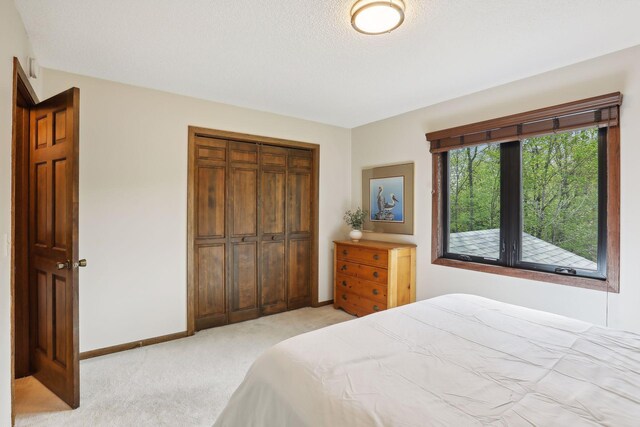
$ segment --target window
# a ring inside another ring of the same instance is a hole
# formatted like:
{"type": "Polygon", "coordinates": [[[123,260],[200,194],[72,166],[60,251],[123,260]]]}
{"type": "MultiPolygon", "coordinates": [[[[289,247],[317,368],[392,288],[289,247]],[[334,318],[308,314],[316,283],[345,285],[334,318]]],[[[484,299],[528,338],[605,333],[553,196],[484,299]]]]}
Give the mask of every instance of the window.
{"type": "Polygon", "coordinates": [[[619,173],[618,108],[622,100],[619,93],[546,109],[550,115],[545,118],[543,110],[428,134],[434,159],[434,184],[433,263],[602,290],[619,292],[619,173]]]}

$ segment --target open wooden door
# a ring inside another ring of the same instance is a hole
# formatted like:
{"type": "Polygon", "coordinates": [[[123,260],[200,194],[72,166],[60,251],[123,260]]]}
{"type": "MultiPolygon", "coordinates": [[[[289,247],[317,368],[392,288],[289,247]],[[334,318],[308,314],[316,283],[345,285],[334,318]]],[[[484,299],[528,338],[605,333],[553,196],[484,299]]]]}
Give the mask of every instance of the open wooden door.
{"type": "Polygon", "coordinates": [[[86,265],[86,261],[78,259],[79,106],[79,89],[73,88],[36,105],[30,110],[29,165],[29,256],[31,364],[36,378],[73,408],[79,407],[79,335],[78,312],[78,267],[86,265]]]}

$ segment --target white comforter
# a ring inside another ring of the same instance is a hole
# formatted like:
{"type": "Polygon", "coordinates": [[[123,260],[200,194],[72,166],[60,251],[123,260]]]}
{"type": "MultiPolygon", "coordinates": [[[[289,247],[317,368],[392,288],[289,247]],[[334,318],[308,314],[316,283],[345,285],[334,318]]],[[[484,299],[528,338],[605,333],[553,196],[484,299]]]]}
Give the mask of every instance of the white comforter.
{"type": "Polygon", "coordinates": [[[471,426],[475,425],[552,426],[603,425],[618,426],[640,426],[640,335],[599,327],[583,322],[469,295],[447,295],[339,324],[289,339],[271,348],[257,360],[217,421],[216,426],[246,427],[251,426],[471,426]]]}

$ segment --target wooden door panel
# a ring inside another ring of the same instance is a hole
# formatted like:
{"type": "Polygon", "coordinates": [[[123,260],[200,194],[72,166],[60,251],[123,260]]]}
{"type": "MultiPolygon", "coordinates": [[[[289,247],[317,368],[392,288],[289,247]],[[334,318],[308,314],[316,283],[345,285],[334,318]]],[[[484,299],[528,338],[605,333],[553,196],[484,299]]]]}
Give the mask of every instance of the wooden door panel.
{"type": "Polygon", "coordinates": [[[246,236],[257,236],[257,209],[258,199],[257,195],[258,185],[258,169],[232,168],[231,173],[231,218],[232,228],[231,233],[231,237],[246,236]]]}
{"type": "Polygon", "coordinates": [[[36,119],[35,134],[34,138],[36,150],[46,148],[48,145],[50,128],[49,127],[49,118],[48,114],[43,116],[40,116],[36,119]]]}
{"type": "Polygon", "coordinates": [[[197,255],[197,282],[196,286],[197,292],[197,317],[203,317],[217,315],[223,315],[226,311],[226,291],[225,270],[226,266],[225,257],[225,244],[218,244],[209,246],[201,246],[196,249],[197,255]]]}
{"type": "Polygon", "coordinates": [[[79,405],[79,349],[78,316],[78,164],[79,89],[72,89],[36,105],[30,112],[30,142],[29,227],[31,233],[29,245],[29,271],[32,295],[31,299],[33,343],[32,363],[35,377],[74,409],[79,405]]]}
{"type": "Polygon", "coordinates": [[[35,218],[32,229],[34,233],[35,239],[35,245],[43,247],[48,247],[48,229],[47,206],[48,195],[47,193],[48,171],[48,163],[34,164],[35,171],[32,179],[35,193],[32,198],[33,214],[35,218]]]}
{"type": "Polygon", "coordinates": [[[285,274],[285,241],[266,241],[262,243],[261,263],[262,261],[261,303],[261,307],[266,310],[269,314],[284,310],[286,309],[285,286],[286,275],[285,274]],[[276,306],[269,309],[268,306],[276,306]]]}
{"type": "Polygon", "coordinates": [[[252,150],[253,151],[248,151],[232,148],[230,151],[230,157],[232,162],[245,163],[253,164],[257,164],[258,155],[256,151],[252,150]]]}
{"type": "Polygon", "coordinates": [[[66,124],[67,118],[66,109],[54,112],[54,145],[58,143],[62,143],[66,138],[66,124]]]}
{"type": "Polygon", "coordinates": [[[66,278],[58,275],[53,275],[52,285],[53,287],[52,293],[53,297],[52,305],[53,313],[53,323],[54,327],[53,336],[53,360],[65,368],[68,361],[67,356],[67,331],[68,321],[67,316],[68,312],[67,308],[68,294],[66,278]]]}
{"type": "Polygon", "coordinates": [[[247,243],[237,243],[233,244],[233,256],[232,303],[231,311],[239,311],[257,308],[257,271],[258,267],[257,250],[257,242],[251,242],[247,243]]]}
{"type": "Polygon", "coordinates": [[[262,234],[283,234],[285,231],[285,217],[286,175],[286,171],[263,171],[262,176],[262,191],[261,195],[262,205],[262,234]]]}
{"type": "Polygon", "coordinates": [[[287,208],[288,230],[290,234],[311,233],[311,199],[312,195],[311,182],[311,173],[306,173],[290,172],[288,177],[287,202],[287,208]]]}
{"type": "Polygon", "coordinates": [[[311,241],[308,239],[293,239],[289,241],[288,274],[288,296],[289,310],[294,306],[303,305],[308,302],[310,295],[311,241]]]}
{"type": "Polygon", "coordinates": [[[308,150],[298,149],[288,149],[288,166],[290,170],[295,170],[299,171],[304,170],[310,172],[313,166],[313,157],[312,152],[308,150]]]}
{"type": "Polygon", "coordinates": [[[215,166],[217,167],[197,167],[196,187],[197,225],[197,238],[215,238],[224,237],[225,233],[226,184],[226,167],[215,166]]]}
{"type": "Polygon", "coordinates": [[[53,248],[65,251],[67,248],[67,234],[68,229],[67,222],[67,203],[68,199],[67,190],[68,184],[67,177],[68,179],[67,163],[66,159],[53,161],[53,193],[52,197],[53,203],[53,248]]]}
{"type": "Polygon", "coordinates": [[[222,163],[226,162],[227,154],[227,141],[211,138],[196,136],[195,139],[195,154],[198,165],[210,165],[215,164],[219,165],[222,163]]]}
{"type": "Polygon", "coordinates": [[[312,159],[310,158],[306,158],[295,156],[290,156],[289,159],[289,165],[291,168],[302,169],[311,169],[312,165],[312,159]]]}
{"type": "Polygon", "coordinates": [[[262,160],[261,163],[263,166],[267,166],[286,167],[286,150],[282,149],[280,153],[274,152],[266,152],[261,155],[262,160]]]}
{"type": "Polygon", "coordinates": [[[48,327],[47,323],[48,315],[48,285],[47,274],[45,271],[34,269],[34,292],[32,292],[36,303],[33,312],[32,319],[32,323],[36,332],[35,335],[35,350],[36,350],[48,355],[49,344],[48,339],[48,327]]]}

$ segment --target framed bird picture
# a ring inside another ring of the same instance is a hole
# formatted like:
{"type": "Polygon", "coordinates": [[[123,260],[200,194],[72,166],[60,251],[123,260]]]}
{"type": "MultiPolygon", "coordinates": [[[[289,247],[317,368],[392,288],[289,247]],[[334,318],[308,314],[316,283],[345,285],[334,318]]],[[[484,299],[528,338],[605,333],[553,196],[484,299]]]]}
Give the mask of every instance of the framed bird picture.
{"type": "Polygon", "coordinates": [[[363,207],[369,211],[363,228],[367,231],[397,234],[413,234],[414,188],[414,163],[401,164],[363,169],[362,174],[362,185],[363,207]]]}

